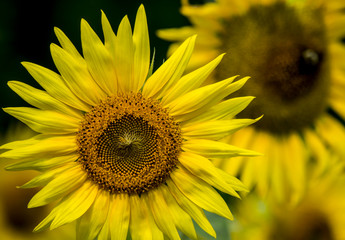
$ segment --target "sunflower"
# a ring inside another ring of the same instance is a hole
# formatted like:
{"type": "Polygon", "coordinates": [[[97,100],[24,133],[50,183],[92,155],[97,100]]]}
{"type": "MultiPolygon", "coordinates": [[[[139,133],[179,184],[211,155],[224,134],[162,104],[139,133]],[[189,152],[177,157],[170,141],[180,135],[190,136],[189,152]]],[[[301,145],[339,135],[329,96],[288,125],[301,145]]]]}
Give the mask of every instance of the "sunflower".
{"type": "Polygon", "coordinates": [[[254,239],[263,240],[313,240],[317,239],[332,240],[340,240],[345,239],[345,231],[344,227],[345,221],[345,192],[344,185],[345,181],[344,170],[344,163],[331,164],[333,165],[325,173],[317,175],[313,174],[308,181],[306,193],[298,204],[294,206],[278,203],[272,199],[263,199],[254,194],[251,194],[239,204],[237,209],[234,212],[235,220],[229,227],[232,239],[250,240],[254,239]]]}
{"type": "Polygon", "coordinates": [[[201,5],[190,5],[187,1],[183,1],[181,12],[191,20],[192,25],[180,28],[160,30],[158,34],[161,38],[176,42],[172,44],[169,51],[177,47],[182,39],[197,33],[199,38],[188,68],[193,69],[205,63],[221,52],[229,52],[209,80],[213,82],[225,75],[235,73],[252,76],[253,80],[235,94],[256,96],[255,101],[238,116],[243,117],[252,117],[264,113],[263,119],[256,124],[227,138],[228,143],[262,152],[264,156],[253,159],[242,157],[228,161],[217,161],[216,165],[235,175],[239,174],[244,183],[251,188],[256,188],[262,197],[272,191],[280,202],[285,199],[288,193],[292,201],[298,201],[305,189],[306,168],[312,167],[311,163],[321,171],[327,164],[326,155],[333,152],[344,155],[345,130],[339,119],[345,116],[345,75],[344,71],[345,49],[339,40],[345,33],[344,1],[328,0],[313,1],[263,0],[219,0],[201,5]]]}
{"type": "Polygon", "coordinates": [[[125,239],[129,232],[132,239],[163,239],[165,235],[171,239],[179,239],[178,229],[193,240],[197,238],[192,219],[204,230],[212,236],[216,234],[204,214],[203,209],[232,220],[232,215],[226,203],[214,188],[237,197],[237,191],[246,191],[244,185],[236,178],[216,168],[209,159],[234,156],[254,156],[258,153],[216,141],[256,121],[258,119],[232,119],[253,97],[242,97],[224,100],[224,98],[244,85],[246,78],[234,82],[235,76],[207,86],[199,87],[221,60],[222,54],[204,66],[188,74],[183,75],[193,50],[196,36],[189,38],[151,75],[148,29],[144,6],[138,8],[133,34],[127,15],[123,18],[115,35],[104,13],[102,13],[104,44],[85,20],[81,20],[81,37],[83,58],[63,32],[56,28],[55,32],[62,47],[51,44],[51,55],[60,74],[35,64],[24,61],[23,65],[44,90],[37,89],[17,81],[9,81],[9,87],[34,107],[10,107],[3,110],[22,121],[39,134],[28,140],[12,142],[1,146],[7,150],[0,157],[19,160],[7,166],[7,170],[37,170],[43,173],[20,187],[25,188],[44,187],[29,201],[28,208],[38,207],[54,202],[55,206],[50,213],[33,231],[52,229],[77,220],[77,239],[125,239]]]}

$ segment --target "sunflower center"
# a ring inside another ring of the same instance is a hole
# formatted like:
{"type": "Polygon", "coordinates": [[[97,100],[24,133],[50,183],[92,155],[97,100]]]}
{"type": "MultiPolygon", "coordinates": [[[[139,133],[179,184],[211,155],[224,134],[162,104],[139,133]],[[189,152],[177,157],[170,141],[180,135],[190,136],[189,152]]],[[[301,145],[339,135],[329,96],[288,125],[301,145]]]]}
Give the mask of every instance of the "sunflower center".
{"type": "Polygon", "coordinates": [[[109,97],[91,110],[85,117],[77,136],[80,156],[78,160],[87,172],[90,178],[102,188],[114,193],[141,194],[164,183],[171,172],[176,166],[181,148],[182,141],[180,127],[169,114],[166,109],[162,107],[159,101],[149,98],[145,98],[140,94],[129,94],[127,95],[109,97]]]}
{"type": "Polygon", "coordinates": [[[256,128],[278,134],[282,134],[297,130],[309,125],[325,110],[329,83],[329,70],[327,56],[327,46],[324,22],[322,16],[322,9],[299,9],[293,8],[286,3],[278,2],[270,5],[254,5],[243,15],[231,17],[224,23],[226,28],[221,36],[223,40],[222,51],[229,52],[221,63],[217,72],[217,78],[222,79],[235,74],[252,76],[252,78],[241,90],[237,92],[238,96],[248,95],[257,96],[254,102],[243,112],[241,117],[256,117],[264,113],[264,118],[255,124],[256,128]]]}

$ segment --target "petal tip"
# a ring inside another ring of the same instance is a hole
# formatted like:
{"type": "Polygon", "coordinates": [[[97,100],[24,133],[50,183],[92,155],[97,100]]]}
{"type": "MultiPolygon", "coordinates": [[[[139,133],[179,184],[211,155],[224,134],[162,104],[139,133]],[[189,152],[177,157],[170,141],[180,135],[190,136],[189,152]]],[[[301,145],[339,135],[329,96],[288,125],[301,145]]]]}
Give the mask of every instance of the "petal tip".
{"type": "Polygon", "coordinates": [[[81,28],[82,28],[89,25],[87,21],[83,18],[82,17],[80,24],[81,24],[81,28]]]}
{"type": "Polygon", "coordinates": [[[63,32],[62,31],[60,28],[59,28],[55,26],[54,26],[53,30],[54,28],[54,32],[57,36],[58,35],[63,32]]]}
{"type": "Polygon", "coordinates": [[[32,200],[35,198],[32,198],[29,202],[27,206],[27,208],[30,208],[28,209],[38,207],[40,206],[38,204],[34,204],[36,203],[32,200]]]}
{"type": "Polygon", "coordinates": [[[25,67],[25,68],[31,64],[33,64],[27,61],[23,61],[22,60],[21,65],[25,67]]]}

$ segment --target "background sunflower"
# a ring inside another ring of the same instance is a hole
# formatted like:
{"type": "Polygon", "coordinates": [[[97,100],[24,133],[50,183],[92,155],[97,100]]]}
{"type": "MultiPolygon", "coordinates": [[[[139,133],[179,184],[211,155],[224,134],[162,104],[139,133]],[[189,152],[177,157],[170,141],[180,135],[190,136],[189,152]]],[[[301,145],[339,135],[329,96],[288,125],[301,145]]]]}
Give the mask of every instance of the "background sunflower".
{"type": "Polygon", "coordinates": [[[344,118],[345,94],[345,74],[344,70],[345,48],[341,43],[341,38],[345,36],[345,1],[275,0],[219,0],[194,5],[185,0],[180,12],[190,20],[191,25],[180,28],[158,30],[158,35],[167,40],[173,41],[169,51],[173,51],[178,46],[180,41],[191,34],[198,34],[200,38],[196,45],[196,50],[189,67],[193,69],[215,55],[224,52],[228,53],[215,73],[209,80],[214,82],[223,75],[237,72],[241,75],[249,75],[253,79],[238,93],[257,97],[240,116],[245,117],[252,117],[262,112],[264,116],[262,121],[231,136],[226,141],[254,149],[265,154],[252,161],[244,158],[228,161],[217,161],[220,166],[233,174],[240,174],[243,182],[252,188],[256,187],[261,196],[265,196],[268,192],[273,192],[278,200],[297,202],[306,188],[303,184],[308,176],[308,168],[314,167],[321,169],[327,163],[325,155],[333,152],[345,156],[344,142],[345,138],[344,118]]]}

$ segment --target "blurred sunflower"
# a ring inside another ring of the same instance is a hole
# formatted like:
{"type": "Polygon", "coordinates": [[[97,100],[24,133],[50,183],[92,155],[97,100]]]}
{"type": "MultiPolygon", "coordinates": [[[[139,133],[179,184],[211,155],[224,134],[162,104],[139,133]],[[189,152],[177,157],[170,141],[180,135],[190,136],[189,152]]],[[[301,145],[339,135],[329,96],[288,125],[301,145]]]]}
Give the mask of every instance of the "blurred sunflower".
{"type": "Polygon", "coordinates": [[[209,158],[258,155],[257,153],[217,141],[231,133],[256,121],[249,119],[231,119],[251,98],[229,99],[223,101],[224,97],[242,87],[247,78],[232,83],[236,77],[228,78],[215,84],[199,87],[222,59],[222,54],[206,65],[182,77],[193,50],[196,36],[189,38],[151,75],[148,29],[144,7],[140,6],[137,13],[133,34],[127,15],[123,18],[115,35],[105,15],[102,12],[102,24],[104,35],[104,45],[85,20],[80,21],[83,58],[61,30],[54,29],[61,46],[51,44],[51,54],[60,75],[36,64],[25,62],[24,66],[44,90],[36,89],[24,83],[15,81],[9,82],[9,86],[25,100],[36,108],[24,107],[4,108],[6,112],[19,119],[40,134],[28,140],[12,142],[1,146],[7,150],[0,157],[21,160],[7,166],[7,170],[38,170],[44,172],[21,187],[26,188],[44,186],[29,202],[29,208],[42,206],[57,201],[55,208],[34,230],[54,229],[77,219],[77,239],[126,239],[129,230],[132,239],[163,239],[165,235],[171,239],[180,239],[177,228],[193,240],[197,238],[192,219],[204,230],[212,236],[216,234],[204,214],[203,209],[232,220],[232,215],[226,203],[213,187],[237,197],[237,191],[247,191],[239,180],[215,167],[209,158]]]}
{"type": "Polygon", "coordinates": [[[197,33],[199,37],[194,54],[190,60],[189,70],[205,63],[221,52],[229,52],[210,79],[212,81],[236,73],[253,77],[236,95],[251,95],[256,97],[255,101],[238,116],[243,117],[252,117],[264,113],[263,119],[251,127],[242,130],[231,136],[228,141],[242,147],[250,148],[263,153],[264,156],[253,159],[239,158],[228,161],[217,161],[217,165],[232,174],[240,174],[244,183],[251,188],[256,186],[261,196],[266,195],[269,190],[273,191],[278,200],[284,200],[288,193],[292,201],[297,201],[303,194],[306,175],[307,159],[314,159],[319,164],[315,165],[321,169],[326,165],[325,157],[329,151],[344,155],[345,129],[335,117],[335,113],[345,118],[345,75],[344,71],[345,49],[340,40],[345,31],[344,1],[330,0],[247,0],[220,0],[199,5],[190,5],[187,0],[183,2],[181,11],[191,22],[193,26],[161,30],[157,33],[161,38],[177,42],[172,44],[169,51],[173,51],[186,37],[197,33]]]}
{"type": "Polygon", "coordinates": [[[285,204],[280,204],[271,199],[264,200],[257,195],[251,194],[237,206],[236,210],[234,210],[235,221],[230,224],[231,239],[238,240],[322,240],[340,240],[345,239],[345,190],[344,186],[345,182],[344,169],[344,164],[337,164],[325,174],[313,176],[308,184],[306,194],[297,205],[293,206],[285,204]]]}

